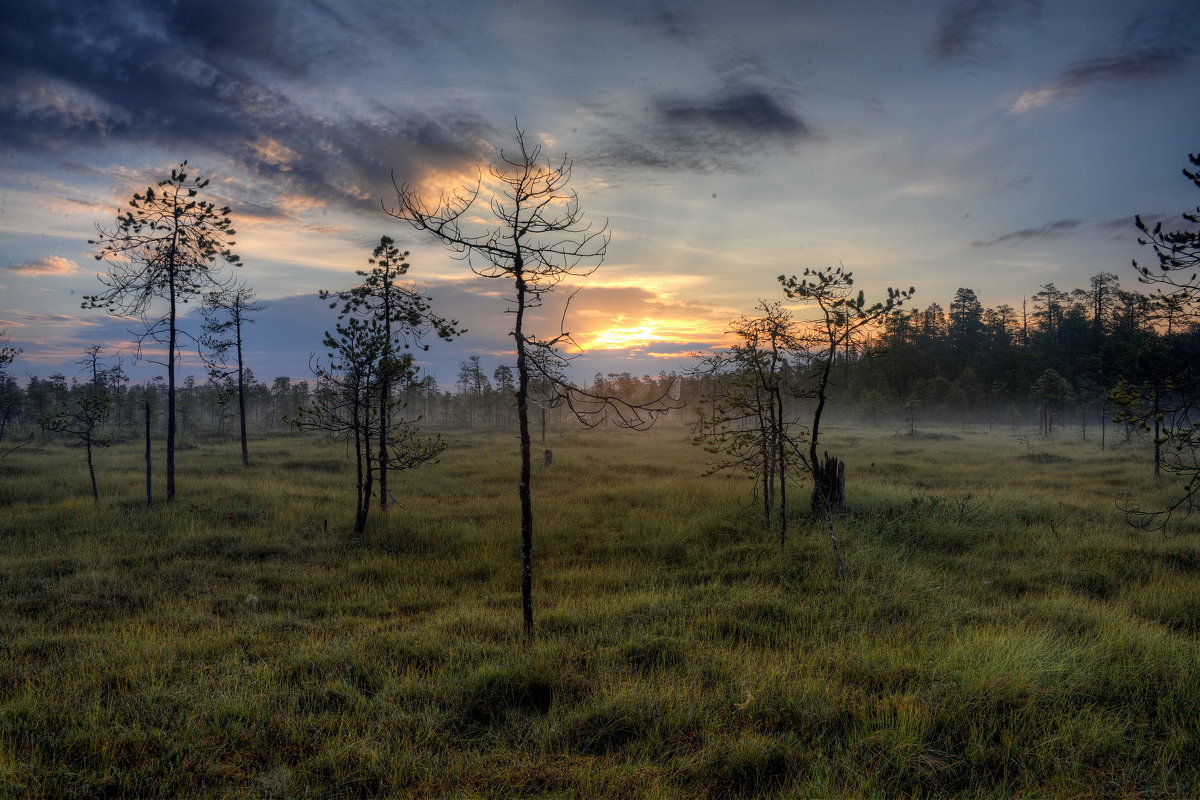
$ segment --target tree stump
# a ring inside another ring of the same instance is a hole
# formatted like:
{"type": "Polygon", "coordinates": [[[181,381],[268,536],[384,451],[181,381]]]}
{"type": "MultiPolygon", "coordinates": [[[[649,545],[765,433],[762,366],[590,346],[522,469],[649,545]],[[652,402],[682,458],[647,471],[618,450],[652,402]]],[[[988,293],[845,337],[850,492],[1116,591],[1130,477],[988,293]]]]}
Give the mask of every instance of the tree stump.
{"type": "Polygon", "coordinates": [[[548,467],[552,466],[553,460],[553,453],[551,449],[544,449],[544,466],[548,467]]]}
{"type": "Polygon", "coordinates": [[[827,510],[832,511],[845,511],[845,465],[838,458],[832,457],[826,452],[822,461],[813,465],[814,484],[811,497],[811,512],[815,517],[827,510]]]}

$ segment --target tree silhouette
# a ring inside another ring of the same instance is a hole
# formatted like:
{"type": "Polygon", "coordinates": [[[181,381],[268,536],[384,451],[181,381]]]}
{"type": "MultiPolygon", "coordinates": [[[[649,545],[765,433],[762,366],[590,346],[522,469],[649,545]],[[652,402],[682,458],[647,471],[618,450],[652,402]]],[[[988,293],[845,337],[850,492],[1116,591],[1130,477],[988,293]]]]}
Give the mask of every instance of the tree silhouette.
{"type": "Polygon", "coordinates": [[[96,477],[94,453],[96,448],[109,446],[112,435],[100,432],[100,426],[108,420],[113,407],[113,390],[126,378],[119,362],[115,366],[101,367],[101,346],[94,345],[86,349],[86,357],[79,362],[90,375],[90,380],[59,400],[53,409],[41,416],[40,420],[46,428],[73,437],[72,447],[84,449],[94,503],[99,504],[98,484],[96,477]]]}
{"type": "MultiPolygon", "coordinates": [[[[7,330],[0,330],[0,441],[2,443],[12,418],[20,409],[20,394],[15,382],[8,374],[8,368],[22,350],[8,344],[7,330]]],[[[7,455],[11,450],[0,455],[7,455]]]]}
{"type": "MultiPolygon", "coordinates": [[[[1113,392],[1112,398],[1120,407],[1118,419],[1133,427],[1154,431],[1156,450],[1155,467],[1184,477],[1187,483],[1179,496],[1164,508],[1146,509],[1133,504],[1126,508],[1131,521],[1140,527],[1164,530],[1178,514],[1185,518],[1194,511],[1200,498],[1200,395],[1196,363],[1200,353],[1193,352],[1163,367],[1161,348],[1156,348],[1153,371],[1161,373],[1151,386],[1133,387],[1126,385],[1113,392]]],[[[1151,305],[1170,340],[1181,336],[1174,328],[1176,321],[1190,321],[1192,329],[1200,312],[1200,231],[1193,228],[1165,232],[1160,221],[1152,228],[1137,214],[1134,225],[1142,234],[1137,243],[1153,248],[1158,269],[1132,262],[1141,282],[1156,287],[1151,305]]],[[[1189,154],[1189,161],[1197,170],[1183,169],[1183,175],[1200,189],[1200,154],[1189,154]]],[[[1200,224],[1199,205],[1194,212],[1183,212],[1182,218],[1192,226],[1200,224]]]]}
{"type": "Polygon", "coordinates": [[[711,378],[712,391],[702,401],[711,402],[713,411],[708,419],[701,416],[694,442],[718,457],[705,474],[737,469],[750,473],[761,496],[764,528],[770,526],[773,514],[777,508],[779,545],[784,547],[788,530],[787,485],[794,467],[804,465],[804,456],[796,448],[806,432],[785,410],[784,395],[789,392],[789,365],[801,347],[795,319],[780,303],[761,301],[758,308],[762,315],[740,317],[731,321],[728,332],[739,340],[727,350],[703,356],[694,374],[711,378]]]}
{"type": "Polygon", "coordinates": [[[103,308],[110,314],[123,317],[140,316],[145,325],[138,342],[149,340],[166,344],[168,414],[166,451],[167,501],[175,497],[176,373],[179,355],[178,307],[207,290],[220,290],[219,271],[223,264],[240,265],[240,260],[230,249],[234,243],[229,237],[235,235],[228,206],[220,208],[198,197],[210,181],[186,173],[186,160],[168,177],[144,192],[134,194],[126,211],[119,213],[113,229],[96,224],[97,238],[88,242],[100,248],[94,258],[108,262],[108,273],[98,276],[106,289],[98,294],[84,297],[83,308],[103,308]],[[156,320],[145,317],[157,300],[164,300],[168,306],[156,320]]]}
{"type": "MultiPolygon", "coordinates": [[[[887,318],[914,294],[915,289],[901,290],[888,287],[885,301],[867,304],[863,291],[853,292],[853,274],[838,266],[821,270],[805,269],[802,277],[780,275],[778,279],[788,300],[807,306],[815,306],[819,315],[813,318],[814,331],[807,353],[812,385],[797,395],[816,400],[809,432],[807,466],[813,481],[810,506],[814,517],[820,514],[826,519],[838,577],[844,576],[844,565],[832,519],[832,512],[844,506],[844,468],[841,462],[826,453],[823,459],[818,458],[821,423],[828,400],[832,370],[839,353],[846,349],[855,338],[887,318]]],[[[931,320],[930,327],[942,324],[931,320]]],[[[939,308],[933,318],[941,318],[939,308]]]]}
{"type": "Polygon", "coordinates": [[[227,381],[236,375],[236,392],[238,400],[241,452],[244,467],[250,465],[247,438],[246,396],[246,374],[243,327],[255,321],[253,315],[266,309],[268,304],[257,300],[254,291],[242,282],[237,282],[223,290],[209,293],[205,299],[202,347],[210,352],[212,367],[227,381]],[[224,367],[228,354],[232,348],[236,362],[231,370],[224,367]]]}
{"type": "Polygon", "coordinates": [[[329,352],[326,363],[314,360],[312,370],[318,382],[310,403],[301,407],[286,420],[300,430],[325,432],[334,442],[345,442],[351,448],[356,469],[356,505],[353,531],[358,534],[365,531],[377,475],[419,467],[437,457],[446,445],[438,438],[421,440],[414,425],[391,414],[401,402],[380,392],[380,384],[386,375],[389,381],[410,377],[416,370],[410,353],[396,356],[390,345],[386,327],[380,320],[351,317],[343,324],[338,324],[334,333],[326,332],[324,343],[329,352]]]}
{"type": "Polygon", "coordinates": [[[574,164],[565,157],[556,161],[542,158],[541,146],[528,144],[519,126],[516,133],[517,151],[511,155],[501,152],[500,165],[489,168],[490,180],[499,188],[485,202],[491,221],[477,222],[469,214],[480,198],[483,180],[430,204],[409,184],[395,184],[397,202],[386,213],[436,237],[479,276],[511,282],[513,293],[508,299],[513,319],[512,337],[516,351],[516,398],[521,463],[518,490],[520,507],[523,625],[526,638],[533,634],[532,568],[533,528],[529,410],[531,383],[539,376],[554,386],[556,401],[567,404],[578,417],[595,425],[610,415],[620,426],[647,428],[664,408],[630,403],[577,388],[560,379],[558,370],[565,359],[558,346],[571,341],[569,332],[562,331],[550,338],[539,338],[530,332],[526,315],[564,280],[589,276],[601,265],[610,239],[606,224],[594,228],[586,221],[576,193],[569,187],[574,164]]]}
{"type": "Polygon", "coordinates": [[[392,395],[397,383],[405,379],[412,368],[412,357],[402,352],[414,346],[427,351],[428,345],[421,341],[431,334],[448,341],[463,333],[456,320],[447,320],[431,312],[430,298],[410,283],[402,280],[411,266],[407,261],[409,251],[401,252],[390,237],[383,235],[368,261],[372,269],[355,271],[364,280],[357,287],[339,292],[320,291],[321,299],[338,298],[329,307],[337,308],[340,300],[339,319],[356,318],[375,322],[382,350],[376,370],[375,382],[379,395],[377,407],[380,415],[377,444],[380,510],[386,510],[390,499],[388,475],[392,461],[389,450],[393,434],[391,412],[395,406],[392,395]]]}
{"type": "Polygon", "coordinates": [[[1046,437],[1051,436],[1057,419],[1059,410],[1074,394],[1070,382],[1053,369],[1046,369],[1033,384],[1031,388],[1031,396],[1038,402],[1039,414],[1039,432],[1046,437]]]}

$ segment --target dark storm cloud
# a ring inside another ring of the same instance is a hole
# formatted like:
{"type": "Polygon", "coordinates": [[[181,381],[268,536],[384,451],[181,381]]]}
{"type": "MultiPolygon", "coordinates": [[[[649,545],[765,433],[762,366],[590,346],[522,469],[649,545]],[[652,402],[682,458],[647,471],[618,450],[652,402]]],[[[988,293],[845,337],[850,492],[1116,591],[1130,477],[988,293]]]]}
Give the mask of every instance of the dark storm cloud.
{"type": "Polygon", "coordinates": [[[976,58],[983,52],[994,47],[990,37],[994,28],[1011,16],[1022,12],[1028,15],[1037,15],[1041,8],[1041,0],[1025,0],[1021,3],[1010,0],[953,0],[943,10],[931,47],[934,55],[943,61],[967,61],[976,58]]]}
{"type": "Polygon", "coordinates": [[[194,159],[204,153],[228,156],[250,174],[274,176],[283,188],[349,204],[375,204],[393,167],[401,179],[413,178],[421,168],[450,166],[477,160],[486,125],[468,113],[439,114],[379,107],[370,119],[330,118],[297,103],[280,86],[280,78],[301,84],[313,73],[335,68],[357,50],[349,45],[355,33],[344,18],[320,3],[285,4],[270,0],[211,5],[130,0],[85,3],[54,1],[17,6],[0,34],[0,137],[9,149],[50,155],[66,148],[120,144],[157,145],[194,159]]]}
{"type": "Polygon", "coordinates": [[[1082,220],[1076,219],[1063,219],[1048,223],[1038,228],[1028,228],[1001,235],[990,240],[973,242],[972,247],[988,247],[1008,242],[1026,241],[1036,239],[1050,239],[1059,238],[1069,234],[1082,224],[1082,220]]]}
{"type": "Polygon", "coordinates": [[[699,172],[735,172],[747,170],[750,159],[776,146],[790,146],[819,137],[806,121],[790,108],[785,96],[756,89],[731,89],[703,98],[663,97],[650,104],[650,120],[629,124],[639,132],[610,134],[601,149],[586,160],[606,166],[619,168],[680,169],[699,172]]]}

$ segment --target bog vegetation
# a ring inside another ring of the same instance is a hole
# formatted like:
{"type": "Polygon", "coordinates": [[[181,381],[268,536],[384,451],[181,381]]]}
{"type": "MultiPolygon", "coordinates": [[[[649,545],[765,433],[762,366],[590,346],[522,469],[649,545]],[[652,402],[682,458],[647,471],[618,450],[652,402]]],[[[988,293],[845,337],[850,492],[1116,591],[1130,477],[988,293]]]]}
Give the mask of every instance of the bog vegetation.
{"type": "Polygon", "coordinates": [[[79,456],[62,443],[37,441],[0,461],[0,626],[0,795],[7,797],[919,797],[1186,797],[1200,792],[1200,552],[1194,534],[1171,539],[1131,528],[1112,498],[1127,493],[1163,498],[1179,487],[1157,483],[1143,464],[1152,444],[1145,437],[1101,450],[1098,439],[1028,437],[961,425],[910,434],[900,426],[838,426],[826,435],[848,463],[847,512],[839,516],[847,574],[839,581],[823,533],[802,525],[783,548],[762,525],[745,480],[703,476],[706,454],[690,444],[691,426],[667,424],[645,434],[550,425],[553,464],[533,471],[541,529],[535,585],[540,628],[531,642],[522,637],[513,479],[518,442],[505,432],[450,436],[438,466],[405,474],[403,500],[357,536],[344,510],[352,465],[314,434],[253,437],[251,468],[238,467],[237,437],[183,444],[177,502],[147,508],[140,491],[142,449],[122,442],[105,451],[99,507],[80,489],[85,475],[62,468],[79,456]]]}

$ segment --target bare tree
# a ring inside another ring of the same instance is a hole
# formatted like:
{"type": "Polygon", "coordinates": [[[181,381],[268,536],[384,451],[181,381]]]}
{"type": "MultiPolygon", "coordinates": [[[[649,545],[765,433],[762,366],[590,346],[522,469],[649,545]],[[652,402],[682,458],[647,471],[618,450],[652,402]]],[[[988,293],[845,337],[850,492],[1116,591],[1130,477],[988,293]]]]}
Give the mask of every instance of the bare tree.
{"type": "Polygon", "coordinates": [[[737,469],[751,473],[761,494],[763,525],[768,526],[777,507],[779,545],[785,546],[788,528],[787,483],[794,479],[793,468],[804,464],[803,455],[796,448],[807,432],[786,410],[783,397],[789,390],[789,365],[800,346],[795,320],[780,304],[761,301],[758,307],[762,316],[742,316],[731,321],[729,332],[740,341],[729,349],[702,356],[696,374],[711,378],[711,394],[703,400],[712,402],[711,419],[701,418],[694,441],[718,457],[705,474],[737,469]]]}
{"type": "Polygon", "coordinates": [[[244,283],[236,282],[222,291],[209,292],[205,299],[202,347],[210,353],[210,364],[227,380],[236,374],[236,390],[238,401],[241,449],[243,465],[249,466],[247,434],[244,344],[243,327],[254,321],[253,315],[266,309],[268,304],[256,299],[255,292],[244,283]],[[224,368],[231,348],[234,352],[235,362],[232,369],[224,368]]]}
{"type": "Polygon", "coordinates": [[[239,267],[241,259],[231,252],[233,231],[229,206],[220,208],[198,197],[210,181],[186,173],[186,160],[166,178],[130,200],[129,209],[119,213],[114,229],[96,225],[98,237],[88,242],[101,248],[94,258],[108,262],[108,273],[99,277],[106,289],[97,295],[84,297],[83,308],[103,308],[110,314],[123,317],[141,317],[145,325],[138,341],[150,340],[167,345],[168,400],[166,458],[167,500],[175,499],[176,384],[180,331],[177,324],[180,305],[208,290],[220,289],[219,271],[223,263],[239,267]],[[158,299],[168,304],[161,316],[150,321],[146,315],[158,299]]]}
{"type": "Polygon", "coordinates": [[[610,238],[606,224],[594,227],[586,221],[575,190],[569,188],[574,164],[565,157],[556,161],[543,158],[540,145],[530,145],[518,126],[516,153],[501,153],[501,165],[490,168],[489,176],[500,189],[486,201],[491,221],[477,225],[471,217],[482,190],[482,181],[429,204],[410,184],[396,184],[396,204],[384,211],[437,238],[481,277],[510,281],[513,289],[508,309],[514,316],[512,335],[516,351],[516,400],[521,462],[519,484],[521,538],[523,623],[526,638],[533,636],[532,565],[533,529],[529,411],[531,381],[538,375],[549,379],[558,389],[557,397],[581,418],[596,423],[609,414],[619,424],[636,428],[647,427],[662,409],[633,405],[584,391],[555,378],[555,369],[564,359],[557,346],[571,339],[565,330],[550,338],[538,338],[527,329],[528,311],[541,305],[544,296],[565,280],[591,275],[603,261],[610,238]]]}

